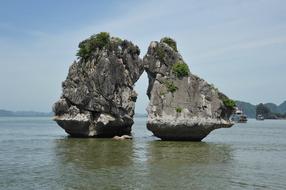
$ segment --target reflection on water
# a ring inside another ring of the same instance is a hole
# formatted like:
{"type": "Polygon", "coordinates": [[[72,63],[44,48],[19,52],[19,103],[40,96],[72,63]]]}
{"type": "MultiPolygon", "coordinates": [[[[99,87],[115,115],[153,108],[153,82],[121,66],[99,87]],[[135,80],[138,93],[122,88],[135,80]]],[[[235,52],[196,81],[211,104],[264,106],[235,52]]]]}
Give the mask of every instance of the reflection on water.
{"type": "Polygon", "coordinates": [[[34,189],[161,189],[218,189],[222,190],[237,189],[279,189],[284,190],[286,186],[286,137],[286,121],[268,121],[259,122],[251,119],[247,124],[236,125],[229,129],[215,130],[202,142],[177,142],[159,141],[146,130],[146,118],[137,118],[133,130],[135,138],[133,140],[119,141],[108,139],[82,139],[66,138],[66,133],[47,118],[0,118],[0,189],[11,190],[34,189]]]}
{"type": "Polygon", "coordinates": [[[126,141],[119,141],[107,139],[89,139],[70,138],[55,140],[56,147],[55,152],[56,150],[56,158],[64,164],[73,164],[77,167],[81,167],[85,169],[91,170],[100,168],[121,167],[132,164],[132,157],[131,159],[132,153],[133,141],[130,140],[126,141]]]}
{"type": "Polygon", "coordinates": [[[132,159],[133,141],[130,140],[126,141],[119,141],[108,139],[82,139],[67,138],[55,141],[55,158],[60,178],[58,180],[61,184],[62,188],[81,189],[99,189],[103,188],[114,189],[124,189],[128,187],[128,183],[133,182],[128,177],[128,175],[125,175],[128,169],[132,164],[132,159]]]}
{"type": "Polygon", "coordinates": [[[161,189],[162,187],[166,187],[173,189],[180,187],[180,189],[188,189],[192,186],[192,189],[210,189],[215,183],[217,189],[229,189],[224,178],[221,178],[221,165],[226,171],[229,166],[232,155],[231,148],[229,145],[198,142],[174,142],[152,141],[147,143],[147,148],[149,156],[148,161],[148,171],[149,187],[153,189],[161,189]]]}
{"type": "MultiPolygon", "coordinates": [[[[95,186],[105,188],[126,189],[130,188],[149,189],[175,188],[178,186],[186,188],[192,186],[209,187],[210,183],[206,183],[202,186],[202,180],[213,180],[221,181],[218,175],[221,169],[219,167],[222,163],[226,168],[228,161],[232,158],[231,149],[229,145],[207,143],[201,142],[184,142],[150,141],[143,141],[139,139],[132,141],[119,141],[107,139],[75,139],[67,138],[55,141],[55,152],[57,168],[60,176],[65,176],[61,179],[65,187],[91,189],[95,186]]],[[[221,188],[226,190],[226,185],[222,183],[221,188]]]]}
{"type": "Polygon", "coordinates": [[[169,162],[171,165],[173,162],[177,163],[189,165],[196,164],[217,164],[227,162],[231,157],[231,150],[230,145],[224,144],[218,144],[202,142],[184,142],[162,141],[151,141],[147,143],[148,151],[150,155],[149,161],[150,163],[157,162],[169,162]]]}

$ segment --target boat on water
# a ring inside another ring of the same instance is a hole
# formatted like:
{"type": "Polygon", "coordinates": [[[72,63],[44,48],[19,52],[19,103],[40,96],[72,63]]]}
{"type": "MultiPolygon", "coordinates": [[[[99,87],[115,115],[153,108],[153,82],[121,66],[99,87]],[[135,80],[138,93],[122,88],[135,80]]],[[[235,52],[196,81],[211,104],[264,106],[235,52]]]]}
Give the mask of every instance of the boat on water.
{"type": "Polygon", "coordinates": [[[236,108],[235,113],[231,116],[231,120],[238,123],[246,123],[247,121],[247,117],[243,112],[243,111],[238,108],[236,108]]]}
{"type": "Polygon", "coordinates": [[[260,114],[259,113],[256,117],[256,120],[264,120],[264,116],[260,114]]]}

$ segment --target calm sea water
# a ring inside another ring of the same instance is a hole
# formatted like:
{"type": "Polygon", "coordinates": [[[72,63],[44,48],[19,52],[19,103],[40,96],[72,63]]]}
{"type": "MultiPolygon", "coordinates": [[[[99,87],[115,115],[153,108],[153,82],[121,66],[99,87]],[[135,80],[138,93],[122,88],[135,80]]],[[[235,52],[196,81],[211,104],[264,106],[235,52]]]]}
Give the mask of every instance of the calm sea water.
{"type": "Polygon", "coordinates": [[[202,142],[175,142],[161,141],[154,137],[145,127],[146,118],[137,118],[133,128],[135,140],[118,141],[110,139],[82,139],[68,138],[64,131],[48,118],[8,118],[0,117],[0,189],[6,190],[13,189],[123,189],[217,189],[221,190],[238,189],[286,189],[286,120],[276,121],[272,120],[262,121],[251,120],[246,124],[238,124],[229,129],[221,129],[214,131],[202,142]]]}

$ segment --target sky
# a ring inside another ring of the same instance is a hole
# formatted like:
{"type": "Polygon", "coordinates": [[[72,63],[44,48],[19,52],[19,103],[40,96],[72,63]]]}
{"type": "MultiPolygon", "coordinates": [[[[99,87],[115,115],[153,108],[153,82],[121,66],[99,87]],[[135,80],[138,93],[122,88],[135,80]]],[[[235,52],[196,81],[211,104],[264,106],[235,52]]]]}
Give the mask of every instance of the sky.
{"type": "MultiPolygon", "coordinates": [[[[61,95],[61,83],[66,78],[69,66],[75,60],[79,42],[93,34],[103,31],[109,32],[112,36],[116,36],[130,40],[141,48],[141,58],[145,54],[151,41],[157,41],[166,35],[174,38],[177,42],[178,49],[189,66],[192,73],[197,75],[213,84],[232,99],[246,101],[256,104],[263,102],[272,102],[279,104],[286,100],[286,32],[286,0],[186,0],[148,0],[142,1],[120,0],[116,1],[76,0],[24,0],[0,0],[0,109],[19,110],[51,111],[53,103],[58,100],[61,95]]],[[[136,113],[144,113],[148,103],[146,92],[148,82],[145,72],[135,85],[138,96],[136,107],[136,113]]]]}

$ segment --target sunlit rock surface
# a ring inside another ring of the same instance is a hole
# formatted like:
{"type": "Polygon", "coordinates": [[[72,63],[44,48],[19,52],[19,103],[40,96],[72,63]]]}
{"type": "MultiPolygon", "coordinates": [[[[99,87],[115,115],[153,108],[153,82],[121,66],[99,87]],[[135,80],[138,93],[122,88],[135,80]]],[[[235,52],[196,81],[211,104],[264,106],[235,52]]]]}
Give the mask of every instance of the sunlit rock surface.
{"type": "Polygon", "coordinates": [[[176,42],[168,38],[163,38],[160,42],[152,41],[143,60],[145,69],[148,75],[149,83],[147,94],[150,100],[147,111],[148,115],[147,128],[156,136],[164,140],[185,140],[200,141],[210,133],[214,129],[231,127],[233,124],[229,119],[233,109],[225,104],[229,99],[216,88],[197,76],[191,73],[187,65],[184,61],[182,57],[177,51],[176,42]]]}
{"type": "Polygon", "coordinates": [[[62,96],[59,101],[55,103],[53,108],[55,115],[54,119],[66,132],[72,136],[93,137],[109,137],[125,135],[129,135],[131,131],[131,127],[133,123],[134,108],[137,95],[133,88],[135,83],[141,75],[144,69],[142,60],[139,57],[140,51],[138,47],[129,41],[116,38],[110,37],[108,33],[100,33],[80,43],[79,59],[70,66],[68,76],[62,85],[63,91],[62,96]]]}

